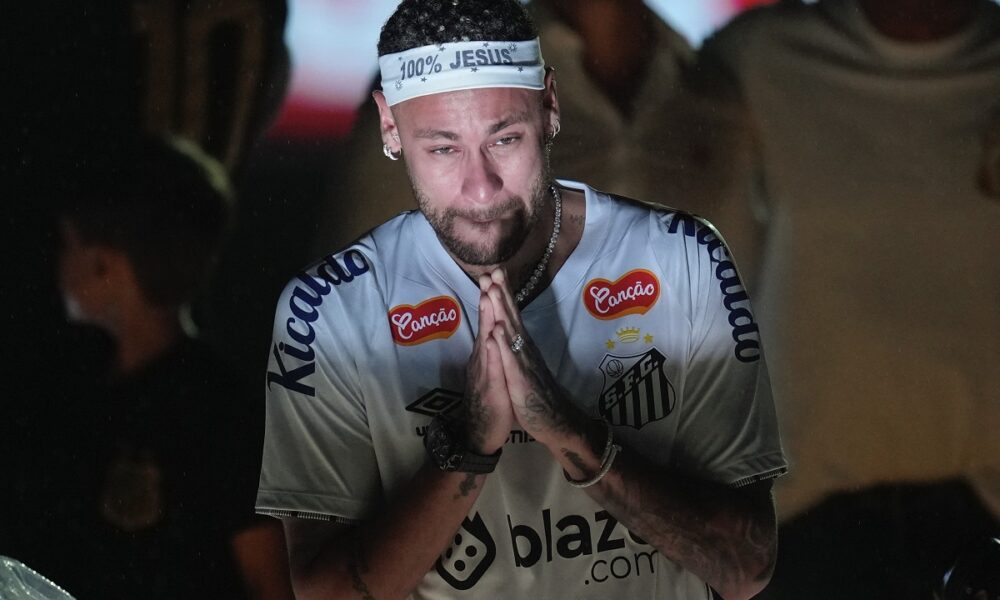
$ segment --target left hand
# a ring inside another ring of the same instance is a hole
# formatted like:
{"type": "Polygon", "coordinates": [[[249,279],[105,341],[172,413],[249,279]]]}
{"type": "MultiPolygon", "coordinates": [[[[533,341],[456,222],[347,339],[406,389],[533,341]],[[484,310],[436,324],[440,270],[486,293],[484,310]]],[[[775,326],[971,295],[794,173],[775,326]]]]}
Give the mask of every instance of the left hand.
{"type": "Polygon", "coordinates": [[[548,445],[563,437],[580,432],[580,424],[587,420],[580,410],[570,403],[548,369],[540,352],[525,329],[505,276],[502,270],[496,269],[490,274],[491,282],[484,290],[493,306],[495,325],[492,333],[500,350],[500,357],[515,418],[525,431],[541,443],[548,445]],[[524,344],[521,350],[515,353],[510,347],[517,335],[523,336],[524,344]]]}

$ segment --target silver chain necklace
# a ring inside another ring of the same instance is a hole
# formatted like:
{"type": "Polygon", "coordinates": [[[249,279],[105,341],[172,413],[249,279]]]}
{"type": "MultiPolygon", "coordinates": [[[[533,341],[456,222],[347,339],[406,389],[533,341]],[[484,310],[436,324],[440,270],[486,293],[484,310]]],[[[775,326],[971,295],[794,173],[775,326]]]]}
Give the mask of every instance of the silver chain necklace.
{"type": "Polygon", "coordinates": [[[540,260],[529,279],[525,284],[516,294],[514,298],[517,305],[520,306],[538,283],[546,269],[549,260],[557,241],[561,225],[561,197],[557,188],[553,185],[550,189],[554,198],[555,204],[555,214],[552,234],[551,235],[546,248],[540,260]]]}

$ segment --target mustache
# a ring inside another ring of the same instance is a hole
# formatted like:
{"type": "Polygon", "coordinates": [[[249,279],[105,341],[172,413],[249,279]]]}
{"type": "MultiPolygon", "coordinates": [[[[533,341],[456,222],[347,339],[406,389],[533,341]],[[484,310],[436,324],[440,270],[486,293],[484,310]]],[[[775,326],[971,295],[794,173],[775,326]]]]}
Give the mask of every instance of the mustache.
{"type": "Polygon", "coordinates": [[[519,210],[522,205],[518,198],[511,197],[497,204],[491,205],[482,209],[462,210],[451,208],[445,210],[444,215],[449,220],[458,217],[474,221],[489,221],[519,210]]]}

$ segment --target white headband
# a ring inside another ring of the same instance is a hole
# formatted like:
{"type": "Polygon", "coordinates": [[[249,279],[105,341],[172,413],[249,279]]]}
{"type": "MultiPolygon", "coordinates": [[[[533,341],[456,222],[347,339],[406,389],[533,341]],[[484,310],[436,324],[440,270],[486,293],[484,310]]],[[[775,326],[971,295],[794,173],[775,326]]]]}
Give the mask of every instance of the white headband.
{"type": "Polygon", "coordinates": [[[398,53],[385,55],[379,58],[383,92],[390,106],[415,97],[457,90],[498,87],[510,87],[544,90],[544,66],[538,38],[527,41],[492,41],[456,42],[418,47],[398,53]]]}

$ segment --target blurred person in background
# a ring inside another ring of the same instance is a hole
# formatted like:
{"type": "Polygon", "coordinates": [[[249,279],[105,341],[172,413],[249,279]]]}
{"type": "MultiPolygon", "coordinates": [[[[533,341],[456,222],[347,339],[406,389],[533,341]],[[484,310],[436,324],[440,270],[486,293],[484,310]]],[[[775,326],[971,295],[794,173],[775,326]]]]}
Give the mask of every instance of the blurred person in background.
{"type": "Polygon", "coordinates": [[[693,91],[668,107],[685,124],[668,149],[686,163],[675,185],[692,190],[686,207],[711,218],[725,232],[755,297],[783,432],[795,473],[775,486],[782,524],[782,548],[769,597],[926,597],[949,559],[973,536],[996,532],[1000,507],[1000,371],[995,367],[1000,354],[1000,206],[996,190],[997,138],[990,114],[1000,98],[1000,6],[988,0],[822,0],[812,3],[789,1],[744,13],[705,42],[689,83],[693,91]]]}
{"type": "MultiPolygon", "coordinates": [[[[14,340],[3,357],[10,372],[18,374],[12,390],[0,400],[0,449],[7,460],[4,476],[7,494],[0,494],[0,552],[20,556],[16,549],[26,526],[35,525],[20,507],[50,503],[33,496],[38,477],[45,477],[46,463],[38,450],[52,441],[54,431],[76,431],[76,405],[66,402],[65,390],[88,390],[80,376],[106,376],[106,353],[90,351],[93,329],[67,323],[54,277],[60,242],[54,214],[72,198],[73,171],[141,131],[185,133],[234,173],[242,172],[253,144],[259,140],[283,99],[289,67],[283,36],[287,14],[286,0],[131,0],[120,2],[85,0],[68,4],[36,3],[21,5],[8,33],[0,38],[14,84],[3,115],[11,120],[0,166],[7,195],[19,201],[8,203],[3,236],[12,249],[5,254],[5,284],[0,291],[7,313],[5,339],[14,340]]],[[[246,319],[220,324],[219,314],[230,315],[252,279],[234,276],[222,293],[203,294],[193,315],[202,327],[202,338],[233,345],[232,334],[246,319]],[[209,308],[205,297],[226,297],[209,308]]],[[[243,399],[245,414],[262,409],[255,391],[243,399]]],[[[257,363],[265,350],[262,343],[255,353],[257,363]]],[[[89,555],[71,559],[86,564],[89,555]]],[[[238,262],[230,258],[227,273],[238,262]]]]}
{"type": "Polygon", "coordinates": [[[16,557],[59,583],[80,600],[104,598],[291,598],[282,534],[276,522],[253,515],[253,499],[261,452],[262,402],[195,333],[185,310],[204,284],[218,254],[230,217],[232,198],[225,169],[190,142],[177,139],[144,138],[136,143],[92,153],[67,179],[60,219],[59,283],[69,320],[95,327],[108,336],[106,346],[81,345],[72,384],[36,401],[35,421],[28,424],[36,432],[29,456],[34,468],[15,513],[3,516],[17,533],[16,557]]]}

